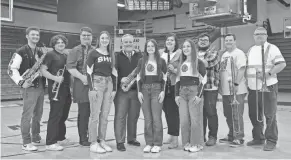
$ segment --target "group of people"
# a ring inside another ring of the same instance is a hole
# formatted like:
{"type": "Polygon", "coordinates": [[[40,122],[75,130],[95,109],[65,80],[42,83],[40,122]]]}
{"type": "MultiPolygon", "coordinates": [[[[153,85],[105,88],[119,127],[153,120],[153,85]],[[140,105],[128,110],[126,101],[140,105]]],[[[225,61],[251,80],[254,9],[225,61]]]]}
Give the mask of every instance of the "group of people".
{"type": "Polygon", "coordinates": [[[278,83],[276,74],[284,69],[286,63],[278,47],[267,42],[267,31],[261,27],[257,28],[254,33],[255,45],[251,47],[246,54],[236,46],[236,35],[227,33],[224,38],[226,50],[219,53],[215,48],[210,48],[210,35],[204,34],[199,36],[197,45],[190,39],[186,39],[179,48],[177,36],[171,33],[166,38],[164,49],[159,49],[156,41],[152,38],[146,42],[144,53],[134,50],[134,37],[128,33],[122,36],[122,51],[113,53],[110,34],[106,31],[101,32],[98,41],[97,47],[92,46],[92,30],[87,27],[81,28],[80,33],[81,44],[75,47],[68,53],[64,50],[68,44],[68,39],[60,34],[52,37],[50,43],[53,50],[45,53],[35,45],[39,42],[40,30],[36,27],[28,27],[26,31],[27,44],[16,50],[9,64],[8,73],[14,82],[23,89],[23,111],[21,119],[21,130],[23,142],[22,149],[30,151],[37,150],[36,144],[41,143],[40,130],[40,122],[43,112],[44,91],[46,78],[48,82],[48,92],[50,103],[50,110],[47,128],[46,149],[58,151],[63,150],[63,146],[71,143],[66,137],[66,122],[72,101],[78,104],[78,122],[79,144],[83,146],[90,146],[90,151],[100,153],[112,152],[112,148],[105,142],[109,114],[113,102],[115,107],[114,122],[114,131],[118,151],[126,151],[124,144],[127,131],[127,144],[140,147],[140,143],[136,140],[137,124],[141,106],[144,117],[144,134],[146,145],[142,151],[156,153],[160,152],[163,144],[168,144],[169,149],[178,148],[178,138],[181,129],[182,146],[185,151],[194,152],[202,150],[204,145],[209,146],[215,145],[217,141],[218,119],[216,106],[218,94],[222,94],[224,115],[230,132],[225,138],[219,139],[220,142],[228,142],[233,147],[244,145],[244,124],[243,120],[244,100],[248,93],[249,116],[253,126],[253,141],[247,142],[247,146],[264,145],[264,150],[274,150],[278,139],[278,133],[276,116],[278,83]],[[162,110],[164,111],[168,129],[169,138],[163,142],[162,110]],[[37,69],[33,72],[40,72],[40,76],[30,83],[22,75],[33,70],[37,69]],[[266,129],[264,134],[263,114],[266,118],[266,129]],[[269,92],[259,92],[266,85],[269,92]],[[206,136],[207,125],[209,130],[208,136],[206,136]],[[69,88],[72,87],[72,96],[69,88]],[[265,97],[262,102],[261,97],[265,97]]]}

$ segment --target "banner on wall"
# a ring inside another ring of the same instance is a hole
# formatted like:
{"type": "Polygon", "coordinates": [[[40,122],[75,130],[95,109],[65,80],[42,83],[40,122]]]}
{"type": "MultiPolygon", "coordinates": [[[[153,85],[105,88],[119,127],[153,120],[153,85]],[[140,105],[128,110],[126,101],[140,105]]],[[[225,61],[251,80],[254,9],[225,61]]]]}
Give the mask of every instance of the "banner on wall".
{"type": "MultiPolygon", "coordinates": [[[[140,51],[143,52],[144,50],[145,45],[146,41],[146,38],[144,37],[135,37],[134,39],[134,43],[135,49],[140,51]]],[[[115,37],[114,40],[114,52],[118,52],[122,50],[122,44],[121,37],[115,37]]]]}

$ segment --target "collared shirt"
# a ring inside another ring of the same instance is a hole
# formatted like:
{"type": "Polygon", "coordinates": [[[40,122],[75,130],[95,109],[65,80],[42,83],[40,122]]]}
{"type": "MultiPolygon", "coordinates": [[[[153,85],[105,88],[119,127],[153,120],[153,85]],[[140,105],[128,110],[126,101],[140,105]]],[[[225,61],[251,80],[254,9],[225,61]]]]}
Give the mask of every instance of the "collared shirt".
{"type": "MultiPolygon", "coordinates": [[[[94,49],[93,46],[89,46],[87,50],[86,51],[86,47],[83,45],[78,45],[71,50],[67,57],[67,61],[66,66],[68,70],[71,69],[77,69],[81,74],[85,75],[87,71],[87,67],[86,63],[88,52],[93,49],[94,49]]],[[[89,93],[89,87],[88,85],[84,85],[81,80],[75,77],[74,76],[73,87],[73,99],[75,103],[80,103],[89,102],[88,91],[89,93]]]]}
{"type": "MultiPolygon", "coordinates": [[[[246,58],[245,53],[241,50],[237,48],[230,52],[226,51],[222,56],[221,58],[220,67],[220,81],[219,90],[222,95],[230,95],[234,93],[230,93],[230,86],[229,86],[231,83],[231,86],[234,82],[232,79],[233,74],[235,75],[235,79],[237,77],[238,73],[241,68],[246,66],[246,58]],[[231,65],[231,56],[233,59],[234,69],[232,72],[231,65]],[[230,84],[229,84],[229,82],[230,80],[230,84]]],[[[242,94],[247,93],[246,79],[243,77],[238,86],[237,94],[242,94]]]]}
{"type": "MultiPolygon", "coordinates": [[[[262,48],[261,46],[257,46],[255,45],[250,48],[248,53],[247,56],[248,65],[247,66],[247,77],[248,87],[253,90],[260,90],[262,87],[262,82],[259,78],[257,81],[257,89],[256,86],[256,69],[261,72],[262,70],[262,48]]],[[[281,63],[285,63],[285,60],[281,53],[279,49],[276,45],[266,42],[264,43],[265,70],[266,74],[277,64],[281,63]],[[269,46],[269,50],[267,51],[268,46],[269,46]]],[[[266,82],[267,86],[273,85],[277,83],[278,83],[277,75],[273,74],[270,78],[266,79],[266,82]]]]}
{"type": "Polygon", "coordinates": [[[198,57],[199,59],[207,61],[208,65],[206,68],[207,74],[207,82],[205,85],[204,90],[218,90],[219,80],[219,71],[220,67],[219,58],[217,51],[211,51],[211,53],[208,49],[205,53],[205,51],[199,51],[198,53],[198,57]]]}

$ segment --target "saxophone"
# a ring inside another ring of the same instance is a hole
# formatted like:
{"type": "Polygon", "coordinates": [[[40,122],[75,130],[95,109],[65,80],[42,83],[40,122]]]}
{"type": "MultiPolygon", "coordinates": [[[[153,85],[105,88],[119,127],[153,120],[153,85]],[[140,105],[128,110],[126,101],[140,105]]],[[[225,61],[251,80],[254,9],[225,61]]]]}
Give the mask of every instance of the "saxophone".
{"type": "Polygon", "coordinates": [[[125,92],[129,91],[133,84],[136,82],[137,78],[136,79],[137,72],[137,68],[136,68],[127,76],[128,80],[129,81],[125,81],[127,82],[121,84],[121,87],[124,92],[125,92]]]}
{"type": "Polygon", "coordinates": [[[33,85],[33,81],[38,77],[40,76],[40,68],[42,64],[47,52],[48,52],[48,49],[44,46],[46,52],[44,53],[43,54],[39,60],[34,64],[32,68],[26,70],[22,75],[22,76],[24,83],[28,83],[30,87],[31,86],[33,85]]]}

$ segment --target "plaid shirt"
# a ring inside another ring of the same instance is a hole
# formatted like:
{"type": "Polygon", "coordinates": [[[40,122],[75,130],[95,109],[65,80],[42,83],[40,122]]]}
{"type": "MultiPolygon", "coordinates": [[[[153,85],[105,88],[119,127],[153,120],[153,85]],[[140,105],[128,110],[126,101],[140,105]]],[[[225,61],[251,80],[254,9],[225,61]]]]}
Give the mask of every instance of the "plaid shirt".
{"type": "Polygon", "coordinates": [[[207,50],[204,56],[205,57],[199,57],[199,58],[208,62],[208,66],[206,67],[207,75],[207,83],[205,85],[204,89],[213,89],[213,87],[216,87],[218,89],[220,77],[219,79],[220,74],[219,76],[220,69],[219,56],[217,51],[213,51],[207,50]]]}

